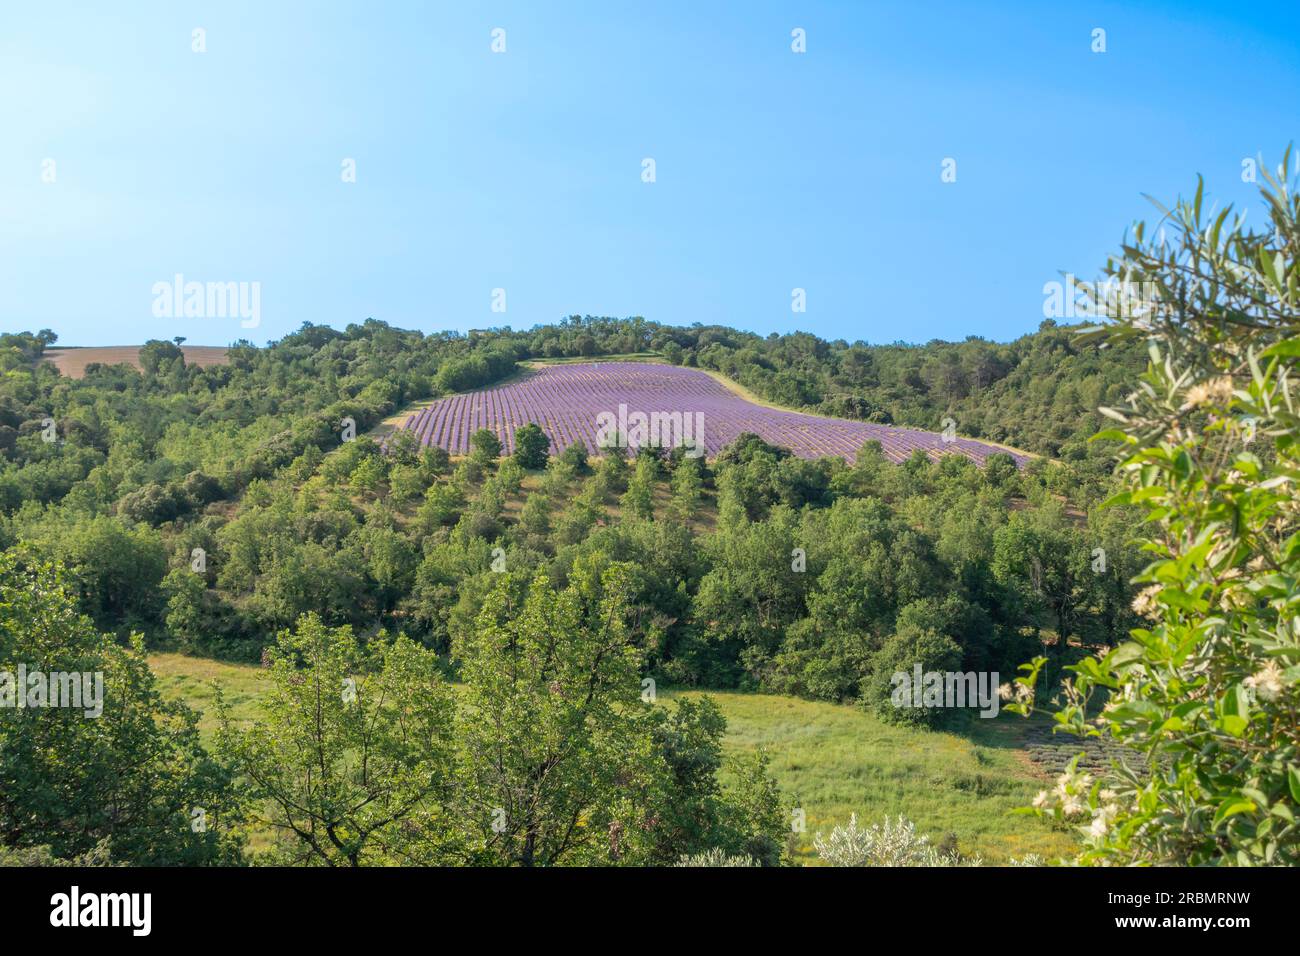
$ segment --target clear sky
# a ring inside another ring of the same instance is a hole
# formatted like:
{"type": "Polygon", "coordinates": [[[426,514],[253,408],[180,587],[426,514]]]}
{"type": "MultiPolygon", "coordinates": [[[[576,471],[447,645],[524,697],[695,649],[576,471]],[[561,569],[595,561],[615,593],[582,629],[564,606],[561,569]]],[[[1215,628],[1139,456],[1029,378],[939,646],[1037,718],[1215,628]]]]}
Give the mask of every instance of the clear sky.
{"type": "Polygon", "coordinates": [[[0,331],[53,328],[63,345],[130,344],[184,334],[195,345],[276,339],[307,321],[340,327],[372,317],[423,331],[548,323],[569,314],[636,315],[672,324],[721,323],[764,333],[800,329],[847,340],[1012,339],[1042,322],[1043,285],[1067,270],[1092,277],[1132,220],[1151,212],[1142,192],[1170,199],[1205,174],[1210,197],[1239,201],[1254,194],[1241,180],[1241,159],[1262,154],[1273,164],[1300,129],[1300,19],[1294,6],[1230,2],[1064,3],[528,2],[514,3],[70,2],[4,0],[0,21],[0,331]],[[154,285],[180,274],[190,283],[259,283],[259,326],[244,329],[236,316],[157,316],[154,285]],[[792,289],[806,289],[806,313],[791,312],[792,289]],[[956,160],[956,182],[940,181],[945,158],[956,160]],[[806,31],[806,53],[792,52],[794,28],[806,31]],[[1092,53],[1094,28],[1105,29],[1105,53],[1092,53]],[[505,289],[505,313],[493,312],[493,289],[505,289]],[[492,52],[495,28],[505,30],[505,53],[492,52]],[[643,159],[654,159],[655,182],[643,182],[643,159]],[[355,160],[356,182],[344,182],[343,160],[355,160]],[[207,52],[193,52],[198,27],[207,52]]]}

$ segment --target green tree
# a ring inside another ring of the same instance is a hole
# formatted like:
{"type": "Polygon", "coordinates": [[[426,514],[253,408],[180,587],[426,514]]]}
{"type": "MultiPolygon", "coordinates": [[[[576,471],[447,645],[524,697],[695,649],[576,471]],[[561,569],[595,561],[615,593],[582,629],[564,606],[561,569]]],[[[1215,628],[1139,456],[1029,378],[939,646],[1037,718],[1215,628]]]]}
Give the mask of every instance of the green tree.
{"type": "Polygon", "coordinates": [[[684,459],[673,471],[671,479],[672,497],[671,511],[682,521],[690,521],[696,517],[702,496],[703,481],[699,468],[693,463],[699,459],[684,459]]]}
{"type": "Polygon", "coordinates": [[[512,457],[522,467],[528,469],[539,469],[546,466],[550,444],[550,440],[539,426],[534,423],[528,423],[515,431],[515,450],[512,457]]]}
{"type": "Polygon", "coordinates": [[[219,749],[249,783],[249,795],[265,807],[266,821],[281,836],[280,851],[287,863],[337,866],[410,862],[422,864],[446,862],[454,844],[447,805],[453,791],[453,698],[439,675],[436,657],[401,636],[390,641],[383,634],[362,645],[348,627],[328,628],[314,615],[306,615],[293,631],[282,631],[270,653],[272,687],[265,701],[265,718],[248,728],[236,722],[224,701],[219,701],[219,749]]]}
{"type": "Polygon", "coordinates": [[[504,584],[488,595],[476,625],[458,638],[455,653],[466,688],[457,736],[463,744],[462,767],[468,816],[484,861],[527,866],[574,862],[610,862],[621,857],[618,834],[636,832],[639,790],[651,753],[645,704],[640,700],[639,657],[628,626],[632,568],[615,564],[600,571],[593,560],[582,560],[571,570],[568,586],[558,592],[542,574],[532,580],[521,600],[504,584]]]}
{"type": "Polygon", "coordinates": [[[470,442],[473,456],[483,463],[487,463],[495,460],[500,457],[502,448],[500,439],[493,430],[485,428],[480,428],[471,435],[470,442]]]}
{"type": "Polygon", "coordinates": [[[138,638],[127,648],[97,630],[81,613],[57,566],[30,562],[15,552],[0,553],[0,672],[15,676],[22,665],[29,674],[68,674],[98,699],[94,707],[85,695],[80,709],[64,706],[17,710],[13,695],[26,689],[0,683],[0,697],[10,696],[0,711],[0,844],[9,847],[48,847],[56,857],[71,858],[103,846],[116,862],[143,865],[231,864],[242,859],[238,830],[243,818],[243,799],[227,769],[211,757],[200,744],[197,715],[183,705],[162,700],[138,638]]]}
{"type": "Polygon", "coordinates": [[[653,518],[653,503],[654,481],[658,468],[652,459],[639,457],[634,473],[621,500],[625,513],[633,517],[645,520],[653,518]]]}
{"type": "Polygon", "coordinates": [[[908,692],[913,689],[916,665],[920,666],[921,673],[934,672],[954,672],[960,669],[962,655],[961,648],[949,637],[930,630],[922,630],[910,625],[906,625],[886,641],[872,663],[872,674],[863,699],[882,719],[893,723],[935,727],[943,723],[950,712],[942,707],[915,706],[916,697],[908,692]]]}

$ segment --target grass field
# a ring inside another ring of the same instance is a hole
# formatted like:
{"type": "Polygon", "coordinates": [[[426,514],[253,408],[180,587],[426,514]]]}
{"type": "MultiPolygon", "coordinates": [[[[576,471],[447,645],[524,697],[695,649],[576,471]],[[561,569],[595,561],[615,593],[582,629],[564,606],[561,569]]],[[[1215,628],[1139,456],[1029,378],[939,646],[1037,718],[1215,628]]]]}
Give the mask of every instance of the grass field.
{"type": "MultiPolygon", "coordinates": [[[[857,813],[861,821],[871,822],[903,813],[936,840],[953,832],[963,853],[982,855],[990,864],[1032,852],[1051,858],[1070,853],[1072,840],[1033,818],[1009,815],[1013,807],[1026,805],[1045,780],[1029,763],[1021,746],[1025,725],[1013,717],[977,722],[970,735],[922,732],[889,726],[857,708],[771,695],[710,692],[728,719],[727,749],[737,752],[764,747],[771,757],[771,770],[789,803],[805,809],[807,828],[800,841],[799,856],[811,860],[811,837],[857,813]]],[[[200,729],[209,742],[215,731],[213,682],[220,685],[237,719],[255,720],[267,685],[264,671],[256,667],[222,663],[175,654],[154,654],[149,659],[165,696],[182,699],[203,714],[200,729]]],[[[666,701],[680,695],[672,691],[660,694],[666,701]]]]}

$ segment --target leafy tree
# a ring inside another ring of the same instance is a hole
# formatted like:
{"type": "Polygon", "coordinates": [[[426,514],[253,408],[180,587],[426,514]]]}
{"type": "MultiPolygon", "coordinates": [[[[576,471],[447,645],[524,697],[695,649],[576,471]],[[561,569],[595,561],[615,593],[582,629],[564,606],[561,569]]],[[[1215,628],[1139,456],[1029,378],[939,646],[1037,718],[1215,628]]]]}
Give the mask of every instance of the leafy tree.
{"type": "Polygon", "coordinates": [[[653,505],[654,477],[658,469],[650,458],[638,458],[635,472],[621,501],[627,515],[644,520],[653,518],[653,505]]]}
{"type": "Polygon", "coordinates": [[[1069,640],[1077,634],[1095,582],[1089,569],[1089,552],[1079,528],[1069,520],[1060,506],[1054,503],[1028,512],[1013,513],[1007,523],[995,532],[993,571],[998,580],[1016,591],[1026,614],[1045,617],[1055,631],[1054,649],[1058,668],[1066,661],[1069,640]]]}
{"type": "MultiPolygon", "coordinates": [[[[82,616],[60,569],[11,551],[0,556],[0,671],[16,676],[21,664],[28,673],[68,674],[97,701],[81,695],[81,709],[64,706],[18,709],[10,703],[0,709],[0,845],[12,848],[46,847],[57,858],[72,858],[101,848],[117,862],[145,865],[231,864],[242,859],[238,832],[244,804],[228,770],[206,753],[199,741],[197,714],[182,705],[162,700],[138,638],[128,648],[96,630],[89,618],[82,616]]],[[[27,690],[9,686],[10,696],[27,690]]]]}
{"type": "Polygon", "coordinates": [[[280,852],[286,863],[337,866],[407,862],[443,862],[454,847],[447,805],[453,791],[452,698],[438,671],[436,658],[404,637],[359,642],[348,627],[328,628],[314,615],[306,615],[293,631],[282,631],[270,653],[272,689],[266,699],[264,719],[248,728],[237,724],[224,701],[219,701],[219,749],[249,782],[249,795],[267,809],[267,822],[281,835],[280,852]]]}
{"type": "Polygon", "coordinates": [[[780,791],[775,781],[768,773],[771,758],[762,750],[732,760],[730,768],[734,782],[728,793],[728,802],[723,817],[723,826],[726,833],[724,847],[755,860],[762,866],[778,866],[782,861],[786,837],[790,832],[788,812],[783,808],[780,791]]]}
{"type": "Polygon", "coordinates": [[[574,442],[565,448],[559,457],[563,462],[570,466],[575,474],[584,474],[589,470],[587,450],[581,442],[574,442]]]}
{"type": "Polygon", "coordinates": [[[639,700],[638,652],[631,642],[627,619],[632,569],[614,564],[601,571],[589,560],[574,566],[568,586],[557,592],[542,574],[533,579],[521,604],[505,586],[490,593],[475,626],[460,637],[455,650],[465,684],[464,709],[457,736],[463,743],[462,768],[469,819],[483,860],[529,866],[619,859],[616,834],[633,831],[638,820],[634,782],[644,775],[650,754],[644,703],[639,700]]]}
{"type": "Polygon", "coordinates": [[[682,522],[692,520],[697,514],[702,496],[703,480],[699,469],[691,464],[681,464],[673,470],[671,479],[672,496],[672,510],[682,522]]]}
{"type": "Polygon", "coordinates": [[[520,513],[520,525],[527,533],[541,537],[545,537],[550,532],[550,522],[551,506],[544,495],[535,492],[526,499],[520,513]]]}
{"type": "Polygon", "coordinates": [[[604,479],[609,490],[619,493],[626,491],[630,467],[627,460],[625,449],[617,446],[612,446],[603,450],[598,472],[604,479]]]}
{"type": "Polygon", "coordinates": [[[528,469],[539,469],[545,467],[547,462],[550,440],[536,423],[528,423],[515,431],[515,450],[512,458],[522,467],[528,469]]]}
{"type": "Polygon", "coordinates": [[[183,368],[184,362],[183,353],[178,343],[155,340],[150,340],[140,347],[138,355],[141,366],[147,376],[154,376],[171,370],[178,365],[183,368]]]}
{"type": "Polygon", "coordinates": [[[916,698],[904,692],[914,689],[915,668],[919,664],[922,675],[928,672],[957,672],[961,664],[961,648],[949,637],[930,630],[921,630],[912,625],[905,625],[886,642],[873,662],[873,672],[864,699],[882,719],[894,723],[934,727],[942,724],[951,712],[942,707],[914,706],[916,698]],[[901,683],[896,675],[904,675],[908,683],[901,683]]]}
{"type": "Polygon", "coordinates": [[[170,571],[162,582],[163,591],[167,596],[167,614],[165,620],[168,632],[188,649],[197,649],[201,646],[206,622],[204,610],[206,587],[203,578],[187,569],[176,568],[170,571]]]}
{"type": "Polygon", "coordinates": [[[79,518],[62,528],[50,529],[50,536],[39,541],[38,548],[42,553],[62,562],[67,570],[67,576],[79,595],[81,608],[93,618],[97,626],[106,629],[139,626],[156,619],[161,607],[159,586],[166,569],[166,555],[157,533],[143,527],[127,528],[120,521],[103,515],[89,519],[79,518]]]}
{"type": "Polygon", "coordinates": [[[472,454],[482,462],[490,462],[500,457],[502,445],[499,438],[495,432],[486,428],[481,428],[474,432],[470,439],[472,454]]]}

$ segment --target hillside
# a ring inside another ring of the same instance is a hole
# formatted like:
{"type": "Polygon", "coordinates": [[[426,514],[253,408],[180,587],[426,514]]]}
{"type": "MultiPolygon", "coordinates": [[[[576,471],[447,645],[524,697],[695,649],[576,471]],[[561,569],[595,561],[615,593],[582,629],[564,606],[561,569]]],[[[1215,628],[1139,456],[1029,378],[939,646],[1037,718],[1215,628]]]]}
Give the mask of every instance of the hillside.
{"type": "MultiPolygon", "coordinates": [[[[488,710],[517,718],[509,746],[551,746],[550,727],[588,728],[597,719],[629,743],[603,743],[584,729],[572,745],[603,748],[583,772],[599,779],[608,767],[646,782],[635,812],[646,828],[667,812],[655,802],[678,785],[703,788],[668,803],[697,800],[709,836],[666,830],[636,858],[668,863],[699,847],[729,847],[775,863],[794,808],[808,813],[807,836],[858,811],[864,821],[903,812],[937,839],[955,832],[961,850],[999,860],[1026,852],[1066,853],[1062,836],[1007,812],[1041,788],[1018,724],[951,709],[901,708],[890,692],[891,675],[923,669],[976,675],[995,688],[1038,653],[1051,659],[1043,681],[1055,681],[1066,665],[1114,644],[1133,622],[1131,524],[1123,509],[1094,512],[1110,481],[1104,449],[1073,462],[1002,455],[957,428],[959,454],[941,454],[941,438],[898,422],[923,413],[913,402],[874,407],[867,383],[850,395],[828,391],[847,375],[891,381],[894,350],[882,349],[873,372],[850,371],[863,353],[839,342],[815,345],[816,363],[785,362],[782,352],[809,339],[759,340],[734,351],[704,330],[661,327],[633,319],[580,321],[529,331],[426,335],[369,321],[341,332],[311,325],[266,348],[232,346],[223,365],[195,366],[173,343],[146,342],[135,367],[100,364],[71,379],[40,358],[50,342],[45,333],[0,339],[0,539],[16,595],[35,555],[64,577],[71,616],[118,646],[136,632],[160,660],[184,661],[164,681],[203,712],[199,737],[213,746],[210,692],[195,683],[198,672],[219,676],[276,749],[289,737],[256,688],[261,672],[243,666],[297,655],[292,642],[323,640],[369,655],[400,645],[425,675],[446,674],[459,716],[436,737],[456,749],[493,729],[464,715],[488,710]],[[647,447],[587,453],[591,412],[618,413],[632,410],[704,413],[706,456],[666,455],[647,447]],[[515,426],[534,417],[559,432],[558,455],[514,456],[515,426]],[[591,669],[612,668],[594,712],[559,713],[551,726],[530,709],[566,709],[587,700],[591,669]],[[551,654],[580,654],[614,636],[621,650],[558,668],[535,663],[551,654]],[[679,709],[638,708],[638,686],[646,679],[668,689],[679,709]],[[411,430],[381,431],[403,408],[416,408],[411,430]],[[1087,570],[1098,548],[1108,554],[1104,574],[1087,570]],[[780,393],[794,381],[805,401],[780,393]],[[456,412],[458,431],[437,430],[456,412]],[[526,666],[500,656],[526,652],[526,666]]],[[[1021,347],[1026,360],[1072,347],[1069,333],[1050,328],[1021,347]]],[[[489,822],[475,818],[466,851],[496,861],[489,822]]],[[[609,828],[625,824],[604,796],[586,808],[609,828]]],[[[1075,399],[1054,403],[1055,428],[1074,428],[1075,399]]],[[[1063,392],[1076,385],[1068,355],[1059,364],[1063,392]]],[[[1109,361],[1079,347],[1080,368],[1109,361]]],[[[291,694],[299,677],[278,670],[291,694]]],[[[581,858],[603,858],[594,843],[581,858]]]]}
{"type": "Polygon", "coordinates": [[[455,455],[468,454],[470,436],[483,427],[496,433],[508,454],[514,452],[514,432],[531,421],[542,425],[555,455],[576,442],[594,455],[605,441],[621,438],[633,449],[645,444],[670,448],[697,443],[710,458],[747,432],[810,460],[831,454],[851,460],[866,441],[879,441],[888,459],[900,462],[920,448],[933,457],[948,453],[962,454],[978,462],[1001,449],[981,442],[936,433],[782,410],[751,403],[702,371],[662,364],[603,362],[543,366],[506,384],[425,403],[403,423],[424,445],[433,444],[455,455]]]}

